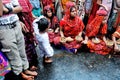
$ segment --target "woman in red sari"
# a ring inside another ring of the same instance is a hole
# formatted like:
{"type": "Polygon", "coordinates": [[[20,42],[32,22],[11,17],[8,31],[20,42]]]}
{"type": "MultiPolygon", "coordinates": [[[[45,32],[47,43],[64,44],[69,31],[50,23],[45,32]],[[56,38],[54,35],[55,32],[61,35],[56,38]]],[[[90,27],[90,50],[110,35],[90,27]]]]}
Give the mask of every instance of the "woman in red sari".
{"type": "Polygon", "coordinates": [[[83,40],[82,36],[82,32],[84,28],[84,25],[82,21],[77,15],[77,10],[75,6],[74,2],[67,2],[66,4],[66,8],[65,15],[61,21],[60,22],[60,30],[61,38],[61,42],[67,50],[69,50],[75,53],[77,52],[77,48],[78,50],[81,46],[81,41],[83,40]]]}
{"type": "Polygon", "coordinates": [[[117,30],[113,33],[112,38],[112,39],[114,43],[114,51],[120,51],[119,46],[118,48],[118,43],[120,46],[120,10],[118,10],[116,22],[115,21],[114,28],[117,30]],[[119,39],[119,42],[117,42],[117,39],[119,39]]]}
{"type": "Polygon", "coordinates": [[[59,34],[59,22],[58,18],[54,15],[53,8],[49,5],[48,5],[44,7],[44,16],[48,19],[49,23],[49,27],[48,32],[49,38],[51,43],[55,43],[54,38],[58,36],[59,34]]]}
{"type": "Polygon", "coordinates": [[[99,9],[96,14],[95,18],[87,25],[86,30],[86,36],[84,41],[82,42],[86,43],[91,52],[93,52],[104,55],[108,54],[110,51],[110,50],[106,45],[107,42],[105,36],[107,33],[107,23],[104,21],[106,21],[106,17],[108,13],[107,12],[105,9],[99,9]]]}
{"type": "MultiPolygon", "coordinates": [[[[32,6],[29,1],[30,0],[18,0],[22,8],[22,13],[21,11],[18,15],[21,22],[21,24],[23,31],[25,42],[25,47],[27,56],[29,63],[30,66],[28,67],[33,70],[34,69],[36,69],[38,64],[37,55],[35,48],[35,44],[34,43],[36,42],[35,38],[33,34],[34,32],[32,24],[34,17],[33,19],[32,10],[32,6]]],[[[35,74],[38,74],[36,72],[35,70],[35,74]]]]}
{"type": "Polygon", "coordinates": [[[98,5],[101,4],[101,0],[92,0],[93,2],[92,1],[92,6],[91,11],[89,15],[90,15],[88,21],[88,25],[95,17],[96,13],[100,6],[98,5]]]}

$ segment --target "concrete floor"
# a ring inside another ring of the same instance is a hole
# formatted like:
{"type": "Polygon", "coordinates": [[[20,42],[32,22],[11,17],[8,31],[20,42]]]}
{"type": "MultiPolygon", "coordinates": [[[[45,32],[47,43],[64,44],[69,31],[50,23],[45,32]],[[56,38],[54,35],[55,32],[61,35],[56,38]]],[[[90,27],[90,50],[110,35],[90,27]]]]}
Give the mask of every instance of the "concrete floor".
{"type": "Polygon", "coordinates": [[[104,56],[92,53],[86,52],[78,52],[78,54],[76,55],[69,52],[58,49],[55,49],[54,47],[55,53],[55,54],[53,58],[53,61],[55,61],[51,64],[47,64],[47,65],[42,64],[42,59],[43,58],[39,57],[39,64],[38,77],[37,75],[36,80],[120,80],[120,58],[118,57],[116,57],[108,58],[108,54],[107,56],[104,56]]]}

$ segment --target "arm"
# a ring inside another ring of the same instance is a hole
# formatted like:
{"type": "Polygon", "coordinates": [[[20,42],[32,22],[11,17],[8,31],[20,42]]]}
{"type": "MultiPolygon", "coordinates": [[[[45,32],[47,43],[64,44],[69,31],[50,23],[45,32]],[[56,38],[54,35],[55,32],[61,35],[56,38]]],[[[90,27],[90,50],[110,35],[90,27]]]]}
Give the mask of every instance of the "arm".
{"type": "Polygon", "coordinates": [[[0,16],[2,16],[3,12],[3,7],[2,0],[0,0],[0,16]]]}
{"type": "Polygon", "coordinates": [[[60,28],[60,33],[61,37],[64,37],[64,34],[61,27],[60,28]]]}
{"type": "Polygon", "coordinates": [[[20,6],[16,6],[15,8],[14,6],[12,13],[16,13],[14,14],[21,12],[22,11],[22,7],[20,6]]]}

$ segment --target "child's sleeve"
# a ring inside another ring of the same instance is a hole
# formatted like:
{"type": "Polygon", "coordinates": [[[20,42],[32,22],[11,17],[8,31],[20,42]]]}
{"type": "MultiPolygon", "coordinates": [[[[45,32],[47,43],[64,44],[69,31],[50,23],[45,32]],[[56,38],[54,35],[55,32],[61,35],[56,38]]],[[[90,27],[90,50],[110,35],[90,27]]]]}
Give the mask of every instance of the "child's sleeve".
{"type": "Polygon", "coordinates": [[[53,56],[54,52],[54,51],[50,44],[49,40],[48,35],[44,36],[44,39],[42,40],[43,42],[43,46],[48,57],[49,57],[53,56]]]}

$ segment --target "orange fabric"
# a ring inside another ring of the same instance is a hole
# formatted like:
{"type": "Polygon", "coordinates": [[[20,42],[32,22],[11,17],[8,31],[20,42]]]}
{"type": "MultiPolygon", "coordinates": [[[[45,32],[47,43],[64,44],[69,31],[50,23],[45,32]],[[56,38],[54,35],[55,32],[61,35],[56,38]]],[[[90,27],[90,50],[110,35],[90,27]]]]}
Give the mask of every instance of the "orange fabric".
{"type": "Polygon", "coordinates": [[[86,34],[88,37],[92,37],[96,36],[99,32],[102,34],[106,34],[107,32],[107,24],[101,25],[104,18],[104,16],[95,15],[97,16],[92,20],[90,24],[87,25],[86,30],[86,34]]]}
{"type": "Polygon", "coordinates": [[[63,9],[66,9],[66,3],[71,0],[61,0],[62,5],[63,9]]]}
{"type": "Polygon", "coordinates": [[[114,25],[114,29],[115,28],[120,25],[120,11],[116,14],[118,14],[117,17],[116,21],[114,25]]]}
{"type": "Polygon", "coordinates": [[[91,12],[88,20],[88,24],[95,18],[96,12],[99,8],[99,5],[97,4],[97,0],[93,0],[93,4],[91,12]]]}
{"type": "Polygon", "coordinates": [[[89,40],[87,45],[90,50],[90,52],[94,52],[98,54],[105,55],[109,54],[111,50],[111,48],[108,48],[105,43],[106,42],[102,41],[98,44],[93,43],[91,40],[89,40]]]}

